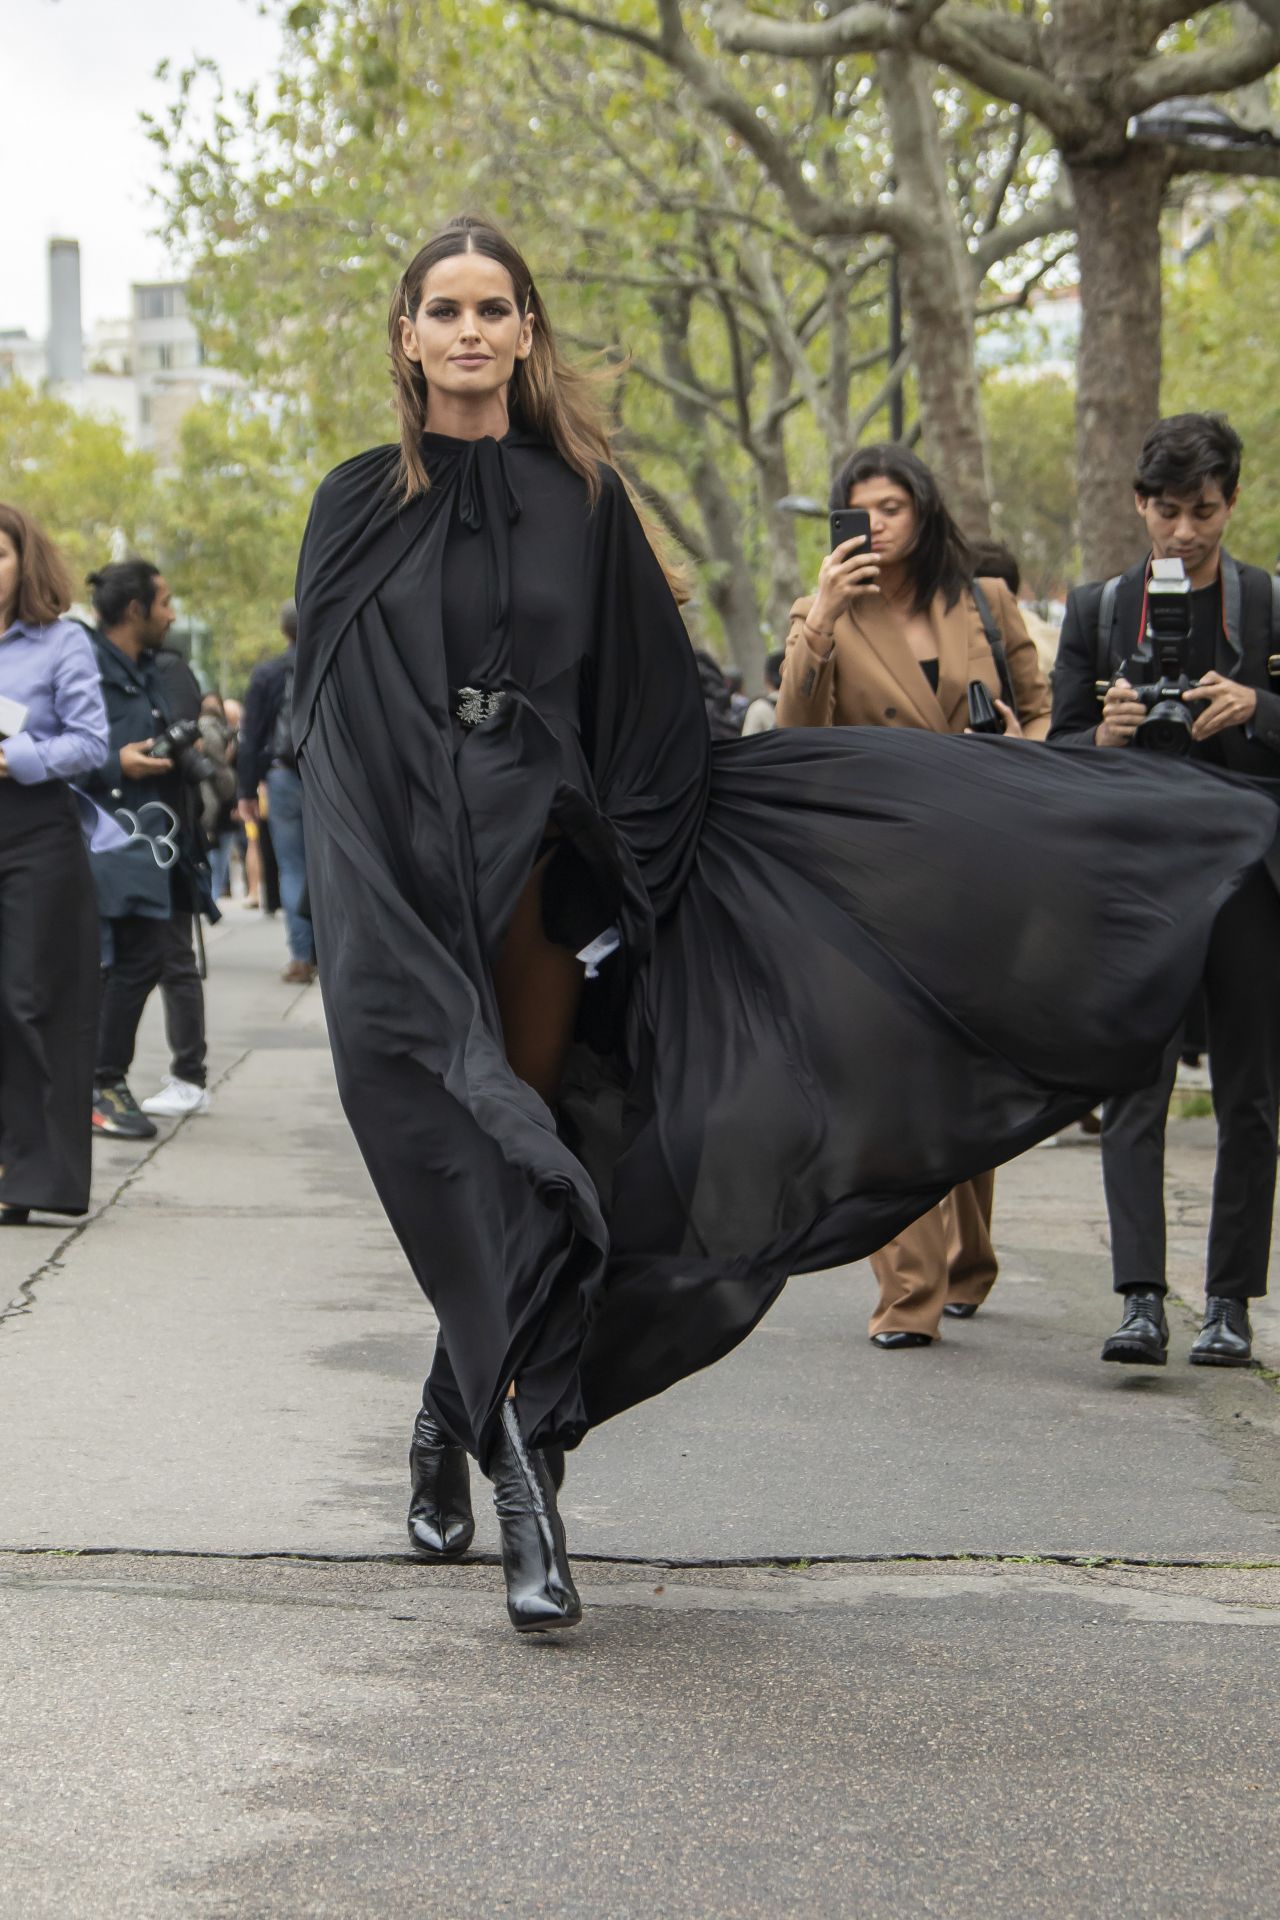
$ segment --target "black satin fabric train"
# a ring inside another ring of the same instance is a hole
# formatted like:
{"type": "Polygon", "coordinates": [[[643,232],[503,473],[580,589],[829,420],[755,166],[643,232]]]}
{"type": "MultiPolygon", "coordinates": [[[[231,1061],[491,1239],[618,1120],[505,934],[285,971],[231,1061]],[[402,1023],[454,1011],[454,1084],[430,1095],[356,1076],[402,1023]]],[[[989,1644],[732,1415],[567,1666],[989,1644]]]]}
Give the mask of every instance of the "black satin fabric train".
{"type": "Polygon", "coordinates": [[[748,1334],[790,1275],[866,1255],[962,1180],[1009,1158],[1114,1090],[1147,1082],[1194,989],[1217,906],[1275,835],[1276,809],[1208,771],[1126,755],[873,729],[787,730],[711,746],[692,652],[665,580],[616,475],[605,470],[599,503],[551,448],[517,428],[501,442],[424,438],[432,490],[402,509],[394,497],[395,450],[379,449],[339,468],[318,491],[301,556],[295,714],[319,965],[341,1097],[384,1206],[444,1333],[430,1398],[443,1424],[481,1457],[513,1376],[523,1432],[572,1446],[591,1426],[718,1358],[748,1334]],[[505,1062],[492,965],[548,825],[561,835],[545,888],[548,932],[576,946],[615,921],[624,945],[588,985],[561,1108],[555,1116],[505,1062]],[[452,719],[449,688],[459,683],[509,691],[504,708],[469,732],[452,719]],[[458,548],[481,570],[458,582],[458,548]]]}

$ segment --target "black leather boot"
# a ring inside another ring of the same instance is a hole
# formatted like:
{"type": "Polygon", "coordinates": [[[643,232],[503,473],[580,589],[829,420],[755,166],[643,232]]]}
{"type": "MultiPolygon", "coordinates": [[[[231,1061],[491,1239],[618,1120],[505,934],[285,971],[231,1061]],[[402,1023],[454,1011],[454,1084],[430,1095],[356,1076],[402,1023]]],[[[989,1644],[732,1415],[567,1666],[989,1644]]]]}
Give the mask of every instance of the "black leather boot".
{"type": "Polygon", "coordinates": [[[411,1498],[407,1524],[411,1547],[418,1553],[440,1559],[453,1559],[465,1552],[474,1537],[474,1521],[470,1496],[469,1462],[465,1449],[451,1442],[425,1406],[416,1417],[409,1455],[411,1498]]]}
{"type": "Polygon", "coordinates": [[[1246,1302],[1210,1295],[1206,1300],[1206,1310],[1202,1328],[1189,1353],[1190,1364],[1225,1367],[1240,1367],[1250,1365],[1252,1358],[1251,1329],[1246,1302]]]}
{"type": "Polygon", "coordinates": [[[1105,1341],[1101,1353],[1102,1360],[1124,1364],[1163,1366],[1167,1364],[1168,1332],[1163,1296],[1158,1289],[1132,1288],[1125,1291],[1125,1304],[1120,1329],[1105,1341]]]}
{"type": "Polygon", "coordinates": [[[499,1523],[508,1615],[518,1633],[574,1627],[582,1617],[581,1603],[571,1576],[563,1527],[556,1507],[556,1489],[545,1453],[527,1446],[518,1424],[514,1401],[510,1397],[503,1402],[499,1431],[486,1469],[493,1483],[495,1512],[499,1523]]]}

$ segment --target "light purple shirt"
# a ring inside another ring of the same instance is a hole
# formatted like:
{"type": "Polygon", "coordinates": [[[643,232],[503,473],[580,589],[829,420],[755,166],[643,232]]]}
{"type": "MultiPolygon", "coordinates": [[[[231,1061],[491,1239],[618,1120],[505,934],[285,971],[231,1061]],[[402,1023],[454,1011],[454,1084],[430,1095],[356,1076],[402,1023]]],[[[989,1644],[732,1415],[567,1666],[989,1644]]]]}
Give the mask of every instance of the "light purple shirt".
{"type": "Polygon", "coordinates": [[[51,779],[72,780],[103,764],[108,753],[109,733],[96,656],[84,628],[73,622],[60,618],[44,626],[17,621],[0,637],[0,693],[28,709],[24,730],[1,741],[10,777],[22,784],[35,784],[51,779]]]}

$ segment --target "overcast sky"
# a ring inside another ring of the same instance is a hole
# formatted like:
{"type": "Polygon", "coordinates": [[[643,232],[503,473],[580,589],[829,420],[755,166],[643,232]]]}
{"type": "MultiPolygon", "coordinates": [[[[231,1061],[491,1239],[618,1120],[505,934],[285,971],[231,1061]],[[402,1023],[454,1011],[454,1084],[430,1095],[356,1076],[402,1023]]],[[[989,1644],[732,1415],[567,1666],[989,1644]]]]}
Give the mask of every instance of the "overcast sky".
{"type": "Polygon", "coordinates": [[[47,241],[55,234],[80,240],[84,326],[128,312],[130,281],[166,277],[170,270],[159,243],[148,236],[156,217],[147,200],[148,187],[157,183],[157,155],[139,126],[140,111],[158,112],[172,96],[173,87],[154,80],[155,67],[166,57],[179,68],[197,54],[217,59],[231,85],[242,87],[272,71],[281,35],[274,19],[264,18],[257,0],[125,0],[0,0],[0,83],[0,178],[4,183],[4,244],[0,254],[0,329],[17,326],[42,336],[48,325],[47,241]]]}

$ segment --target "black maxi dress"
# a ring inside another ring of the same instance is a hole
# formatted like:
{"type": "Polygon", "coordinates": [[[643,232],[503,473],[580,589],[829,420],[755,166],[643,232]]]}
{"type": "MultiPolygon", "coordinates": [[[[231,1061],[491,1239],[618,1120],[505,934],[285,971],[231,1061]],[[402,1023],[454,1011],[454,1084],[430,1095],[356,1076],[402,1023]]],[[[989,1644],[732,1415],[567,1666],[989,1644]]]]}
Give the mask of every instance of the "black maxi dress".
{"type": "Polygon", "coordinates": [[[711,746],[693,654],[664,577],[616,474],[604,469],[599,502],[551,447],[517,427],[500,442],[423,437],[432,489],[402,509],[394,495],[395,448],[379,448],[340,467],[319,488],[301,552],[295,710],[317,954],[341,1098],[384,1207],[442,1328],[429,1398],[448,1430],[482,1459],[511,1378],[525,1435],[573,1446],[589,1428],[725,1354],[750,1331],[791,1275],[867,1255],[961,1181],[1004,1161],[1090,1108],[1104,1092],[1147,1082],[1197,983],[1213,917],[1237,877],[1266,853],[1277,826],[1273,805],[1201,770],[1130,755],[871,729],[788,730],[711,746]],[[559,835],[543,889],[546,932],[576,950],[613,924],[623,943],[587,985],[562,1101],[555,1115],[506,1064],[491,972],[512,912],[548,834],[559,835]]]}

